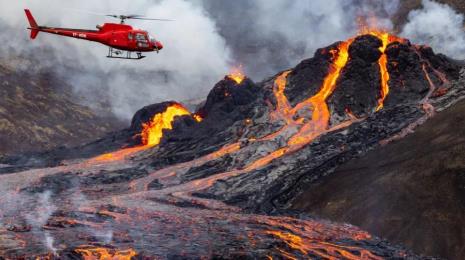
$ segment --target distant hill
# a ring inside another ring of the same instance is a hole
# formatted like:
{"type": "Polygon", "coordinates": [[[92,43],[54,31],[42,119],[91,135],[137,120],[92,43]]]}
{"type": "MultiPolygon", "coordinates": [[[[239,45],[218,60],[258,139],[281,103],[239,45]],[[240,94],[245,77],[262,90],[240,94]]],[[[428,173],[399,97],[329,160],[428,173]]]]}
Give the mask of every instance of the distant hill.
{"type": "MultiPolygon", "coordinates": [[[[120,128],[120,123],[114,118],[96,115],[87,107],[77,103],[70,86],[56,78],[53,73],[42,72],[38,73],[17,71],[17,61],[13,60],[5,61],[4,59],[0,65],[0,155],[33,151],[41,151],[61,146],[70,146],[96,139],[106,133],[120,128]]],[[[34,67],[33,61],[29,66],[34,67]]]]}

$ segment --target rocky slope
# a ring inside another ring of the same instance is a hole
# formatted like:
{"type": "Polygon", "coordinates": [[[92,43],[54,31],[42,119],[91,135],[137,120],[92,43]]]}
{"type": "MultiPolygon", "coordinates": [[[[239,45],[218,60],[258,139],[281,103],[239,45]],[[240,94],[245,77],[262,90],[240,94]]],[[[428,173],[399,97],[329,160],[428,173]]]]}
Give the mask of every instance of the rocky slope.
{"type": "MultiPolygon", "coordinates": [[[[435,54],[430,48],[412,45],[409,41],[382,32],[372,31],[365,34],[318,50],[313,58],[303,61],[294,68],[256,84],[247,78],[227,76],[213,88],[203,106],[194,115],[175,102],[167,102],[146,107],[135,115],[130,128],[81,147],[58,150],[41,154],[4,158],[0,178],[0,192],[5,195],[1,204],[0,255],[8,257],[41,256],[90,259],[93,255],[102,260],[104,256],[176,258],[324,258],[369,259],[392,258],[422,258],[407,250],[394,246],[350,225],[332,223],[290,211],[295,198],[309,187],[326,179],[343,163],[370,153],[379,146],[404,137],[408,132],[464,97],[465,85],[460,66],[444,56],[435,54]]],[[[377,215],[369,215],[370,219],[377,220],[377,215]]],[[[417,248],[417,253],[428,252],[417,248]]]]}
{"type": "MultiPolygon", "coordinates": [[[[0,115],[0,154],[13,153],[21,153],[35,151],[41,151],[62,146],[73,146],[94,140],[110,132],[121,128],[121,124],[114,118],[96,115],[91,109],[77,103],[73,96],[71,87],[55,77],[53,73],[41,72],[28,72],[17,70],[15,66],[10,66],[14,61],[4,61],[0,65],[0,82],[1,86],[0,115]]],[[[32,60],[30,66],[36,66],[32,60]]]]}
{"type": "Polygon", "coordinates": [[[464,236],[465,232],[463,224],[465,220],[465,162],[464,158],[465,124],[465,101],[437,115],[409,136],[397,142],[375,149],[359,159],[354,160],[340,166],[326,179],[306,187],[304,192],[294,200],[292,208],[335,221],[352,223],[373,233],[409,247],[425,254],[439,256],[449,259],[461,259],[465,253],[464,236]]]}

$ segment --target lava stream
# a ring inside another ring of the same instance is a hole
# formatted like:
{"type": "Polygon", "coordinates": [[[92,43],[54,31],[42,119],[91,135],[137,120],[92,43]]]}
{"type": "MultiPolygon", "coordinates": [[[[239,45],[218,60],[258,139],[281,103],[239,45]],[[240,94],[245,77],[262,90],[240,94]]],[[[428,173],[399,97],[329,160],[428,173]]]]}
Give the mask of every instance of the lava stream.
{"type": "Polygon", "coordinates": [[[294,113],[301,109],[301,107],[307,103],[310,103],[313,108],[312,120],[303,126],[299,133],[291,138],[288,143],[290,145],[295,145],[307,143],[309,142],[322,133],[327,130],[330,118],[330,112],[326,100],[334,91],[341,72],[346,65],[349,59],[349,55],[348,50],[353,40],[349,40],[340,44],[339,44],[335,58],[329,69],[329,73],[324,80],[323,84],[319,92],[308,100],[299,104],[293,109],[294,113]]]}
{"type": "Polygon", "coordinates": [[[142,125],[142,131],[140,135],[143,145],[124,149],[114,152],[101,155],[90,160],[91,163],[114,162],[123,160],[128,157],[134,154],[153,147],[158,146],[163,136],[163,132],[166,130],[172,130],[174,121],[176,117],[190,115],[198,122],[202,122],[202,116],[195,114],[191,114],[186,108],[179,104],[173,104],[168,107],[164,112],[154,115],[151,121],[142,125]]]}
{"type": "Polygon", "coordinates": [[[164,113],[156,114],[150,122],[143,124],[143,129],[141,134],[142,140],[143,145],[149,147],[157,146],[160,142],[163,136],[163,130],[172,130],[172,125],[175,117],[188,115],[192,114],[188,110],[181,105],[175,104],[168,107],[164,113]]]}
{"type": "Polygon", "coordinates": [[[135,251],[133,249],[123,250],[116,250],[104,248],[77,248],[79,249],[75,249],[75,252],[79,254],[83,257],[84,260],[130,260],[137,255],[135,251]]]}
{"type": "Polygon", "coordinates": [[[387,66],[388,62],[388,58],[385,52],[389,44],[396,42],[404,42],[405,40],[401,38],[391,35],[389,33],[376,30],[372,30],[367,33],[376,37],[382,41],[382,45],[379,49],[381,53],[381,55],[378,61],[379,66],[381,75],[381,96],[378,100],[378,106],[375,111],[378,111],[384,108],[384,102],[388,95],[390,90],[389,85],[390,76],[388,70],[387,66]]]}

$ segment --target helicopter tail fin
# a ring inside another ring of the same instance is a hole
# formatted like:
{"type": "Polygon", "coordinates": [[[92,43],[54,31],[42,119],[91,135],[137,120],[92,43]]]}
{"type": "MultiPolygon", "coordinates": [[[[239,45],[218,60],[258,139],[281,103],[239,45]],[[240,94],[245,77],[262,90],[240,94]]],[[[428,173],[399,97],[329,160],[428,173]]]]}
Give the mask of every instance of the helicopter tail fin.
{"type": "Polygon", "coordinates": [[[30,25],[30,28],[27,28],[31,30],[31,34],[30,37],[31,39],[35,39],[37,36],[40,30],[40,28],[32,15],[32,14],[29,9],[25,9],[25,12],[30,25]]]}

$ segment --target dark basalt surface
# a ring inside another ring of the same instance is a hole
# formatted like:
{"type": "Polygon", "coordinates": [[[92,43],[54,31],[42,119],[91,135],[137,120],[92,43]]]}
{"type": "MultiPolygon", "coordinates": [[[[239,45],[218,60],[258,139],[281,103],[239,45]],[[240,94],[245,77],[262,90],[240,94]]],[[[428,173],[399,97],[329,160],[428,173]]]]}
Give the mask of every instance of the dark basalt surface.
{"type": "Polygon", "coordinates": [[[363,117],[369,115],[378,105],[378,99],[380,98],[381,86],[380,71],[378,61],[381,55],[379,49],[382,45],[382,41],[373,36],[365,35],[356,38],[349,48],[349,61],[343,70],[336,90],[329,100],[329,104],[333,113],[341,117],[345,116],[348,110],[358,117],[363,117]]]}
{"type": "Polygon", "coordinates": [[[333,55],[331,52],[337,53],[337,47],[342,42],[338,42],[325,48],[318,49],[312,58],[304,60],[293,69],[288,78],[288,84],[285,90],[285,94],[290,102],[293,106],[316,94],[319,90],[325,78],[328,73],[333,55]]]}
{"type": "Polygon", "coordinates": [[[464,156],[465,146],[465,102],[461,101],[454,106],[437,115],[418,129],[411,135],[393,144],[377,148],[358,159],[340,165],[331,176],[311,185],[306,186],[302,194],[293,199],[292,208],[325,218],[355,224],[375,234],[428,255],[439,256],[449,259],[462,259],[465,251],[464,237],[465,231],[465,164],[464,156]]]}
{"type": "MultiPolygon", "coordinates": [[[[320,246],[328,241],[361,256],[365,250],[382,257],[420,259],[421,257],[374,237],[363,238],[349,226],[330,223],[288,210],[293,200],[304,191],[328,178],[340,165],[363,156],[383,144],[401,137],[409,130],[429,119],[434,108],[438,113],[462,99],[465,92],[465,77],[459,73],[461,67],[443,56],[434,54],[430,49],[405,43],[392,43],[387,49],[391,91],[382,110],[375,112],[381,89],[378,63],[380,41],[372,36],[361,36],[356,39],[349,50],[349,62],[342,71],[334,91],[327,101],[331,114],[331,128],[345,122],[344,127],[318,136],[312,141],[260,166],[250,166],[276,151],[288,148],[288,139],[299,130],[298,126],[286,125],[285,119],[272,119],[277,103],[274,93],[276,76],[259,83],[246,79],[240,85],[227,77],[213,88],[203,106],[196,112],[204,117],[202,122],[196,122],[190,115],[175,119],[172,131],[165,131],[160,145],[111,164],[93,164],[83,160],[106,152],[136,145],[141,125],[173,102],[168,102],[145,107],[134,115],[131,127],[84,146],[38,154],[4,158],[0,162],[8,165],[2,177],[28,198],[51,191],[55,205],[65,208],[49,218],[53,225],[63,217],[81,220],[91,218],[92,222],[104,222],[104,230],[110,227],[114,234],[111,246],[119,248],[135,248],[141,258],[145,256],[157,256],[170,259],[187,255],[194,257],[254,259],[267,256],[283,257],[281,249],[297,258],[317,256],[313,250],[299,250],[285,242],[286,238],[299,237],[307,244],[298,246],[320,246]],[[90,202],[83,203],[88,207],[69,208],[76,194],[83,194],[90,202]],[[429,95],[432,89],[425,75],[425,70],[441,95],[429,95]],[[236,150],[218,155],[213,154],[226,146],[235,144],[236,150]],[[358,119],[351,118],[346,111],[351,111],[358,119]],[[29,172],[22,172],[25,167],[34,169],[29,172]],[[289,234],[279,238],[276,234],[289,234]],[[165,246],[153,247],[161,243],[165,246]],[[46,167],[65,165],[55,168],[46,167]]],[[[308,99],[319,91],[339,42],[316,52],[315,57],[302,62],[289,74],[285,92],[291,106],[308,99]]],[[[59,252],[69,258],[74,257],[75,247],[98,239],[84,231],[81,225],[72,225],[68,228],[52,229],[55,238],[68,246],[59,252]],[[87,233],[75,238],[76,233],[87,233]]],[[[41,230],[34,227],[28,236],[40,237],[41,230]]],[[[305,114],[303,122],[309,122],[310,114],[305,114]]],[[[366,218],[377,219],[375,213],[366,218]]],[[[10,250],[9,255],[17,253],[10,250]]]]}

